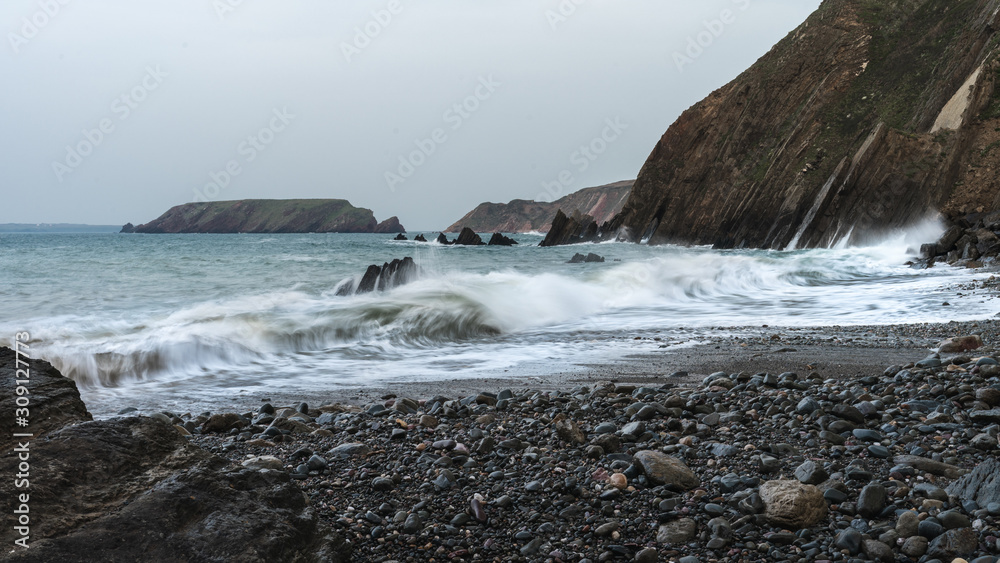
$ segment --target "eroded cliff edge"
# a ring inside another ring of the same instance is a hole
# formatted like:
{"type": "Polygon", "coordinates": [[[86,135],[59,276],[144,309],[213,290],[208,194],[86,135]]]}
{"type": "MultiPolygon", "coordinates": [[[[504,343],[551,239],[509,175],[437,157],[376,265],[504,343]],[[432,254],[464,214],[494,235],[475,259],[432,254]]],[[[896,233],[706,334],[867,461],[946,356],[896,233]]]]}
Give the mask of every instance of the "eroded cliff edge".
{"type": "Polygon", "coordinates": [[[673,242],[733,247],[784,248],[822,246],[848,235],[854,240],[913,223],[937,210],[952,218],[1000,209],[1000,183],[995,175],[1000,161],[1000,92],[997,88],[1000,0],[825,0],[815,13],[740,76],[683,113],[661,138],[646,162],[621,213],[601,227],[603,237],[620,236],[653,244],[673,242]]]}
{"type": "Polygon", "coordinates": [[[535,231],[548,232],[558,211],[570,214],[576,212],[592,216],[599,223],[603,223],[611,219],[620,212],[625,203],[634,181],[621,181],[612,184],[582,189],[551,202],[515,199],[507,203],[482,203],[446,229],[445,232],[458,232],[467,227],[477,232],[495,232],[522,233],[535,231]]]}

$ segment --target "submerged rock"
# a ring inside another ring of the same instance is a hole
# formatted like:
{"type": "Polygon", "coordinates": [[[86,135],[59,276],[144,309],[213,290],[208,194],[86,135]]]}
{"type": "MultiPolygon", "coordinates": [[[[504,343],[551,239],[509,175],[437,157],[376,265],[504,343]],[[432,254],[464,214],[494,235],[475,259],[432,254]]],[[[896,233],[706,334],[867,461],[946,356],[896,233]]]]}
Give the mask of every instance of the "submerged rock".
{"type": "Polygon", "coordinates": [[[605,262],[605,258],[596,254],[592,253],[588,253],[586,256],[577,252],[568,262],[572,264],[583,263],[601,263],[605,262]]]}

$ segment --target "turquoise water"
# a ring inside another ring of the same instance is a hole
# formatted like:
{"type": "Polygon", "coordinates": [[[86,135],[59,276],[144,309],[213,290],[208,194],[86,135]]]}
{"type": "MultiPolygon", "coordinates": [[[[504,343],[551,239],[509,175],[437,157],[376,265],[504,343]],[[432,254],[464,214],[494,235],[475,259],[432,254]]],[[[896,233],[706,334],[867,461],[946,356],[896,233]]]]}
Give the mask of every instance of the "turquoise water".
{"type": "Polygon", "coordinates": [[[945,287],[986,275],[945,267],[917,271],[903,265],[916,242],[900,235],[877,246],[796,251],[715,251],[705,248],[655,247],[618,243],[539,249],[540,236],[514,235],[522,244],[515,247],[456,247],[393,241],[386,235],[234,235],[0,234],[0,335],[30,331],[32,350],[78,381],[93,412],[109,412],[135,394],[167,404],[193,394],[209,399],[243,391],[316,391],[390,380],[437,380],[476,376],[519,376],[569,370],[579,363],[611,361],[636,351],[659,350],[660,342],[626,340],[658,330],[669,347],[680,348],[697,341],[703,330],[716,326],[813,326],[961,320],[993,316],[997,305],[959,297],[945,287]],[[368,265],[411,255],[423,270],[417,282],[385,292],[349,297],[336,296],[337,285],[362,274],[368,265]],[[606,257],[605,264],[566,264],[575,252],[595,252],[606,257]],[[940,317],[944,300],[951,302],[947,319],[940,317]]]}

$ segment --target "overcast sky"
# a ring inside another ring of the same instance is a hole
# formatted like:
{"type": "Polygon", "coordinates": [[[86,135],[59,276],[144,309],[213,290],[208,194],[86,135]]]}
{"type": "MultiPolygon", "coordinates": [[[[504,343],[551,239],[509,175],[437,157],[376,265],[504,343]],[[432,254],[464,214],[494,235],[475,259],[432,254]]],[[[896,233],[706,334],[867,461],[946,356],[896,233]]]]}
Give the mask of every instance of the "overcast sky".
{"type": "Polygon", "coordinates": [[[2,87],[0,91],[0,223],[60,222],[114,224],[149,222],[173,205],[194,201],[254,198],[343,198],[374,211],[379,221],[395,214],[409,230],[442,229],[483,201],[556,198],[579,189],[634,177],[660,136],[682,111],[736,76],[814,11],[820,0],[285,0],[4,0],[0,5],[2,87]]]}

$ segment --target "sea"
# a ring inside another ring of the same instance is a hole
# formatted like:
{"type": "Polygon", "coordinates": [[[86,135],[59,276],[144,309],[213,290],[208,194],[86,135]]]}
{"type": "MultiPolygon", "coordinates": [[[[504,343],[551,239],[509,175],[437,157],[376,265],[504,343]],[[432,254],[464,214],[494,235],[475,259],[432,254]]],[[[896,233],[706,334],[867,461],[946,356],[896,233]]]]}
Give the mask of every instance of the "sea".
{"type": "Polygon", "coordinates": [[[992,273],[946,266],[923,269],[908,266],[921,242],[935,239],[943,228],[930,222],[865,245],[802,250],[715,250],[705,247],[657,246],[613,242],[542,248],[540,234],[515,234],[515,247],[465,247],[392,240],[392,234],[229,234],[135,235],[113,234],[0,234],[0,341],[12,341],[17,332],[28,332],[32,356],[44,358],[77,382],[92,413],[108,416],[136,399],[188,411],[193,400],[206,404],[244,394],[331,392],[385,383],[454,380],[473,377],[512,378],[571,372],[639,353],[669,354],[701,343],[710,332],[741,327],[809,327],[959,321],[994,317],[1000,303],[953,289],[992,273]],[[384,292],[338,297],[336,289],[350,279],[359,279],[368,265],[411,256],[421,268],[416,281],[384,292]],[[604,263],[569,264],[576,252],[603,255],[604,263]]]}

